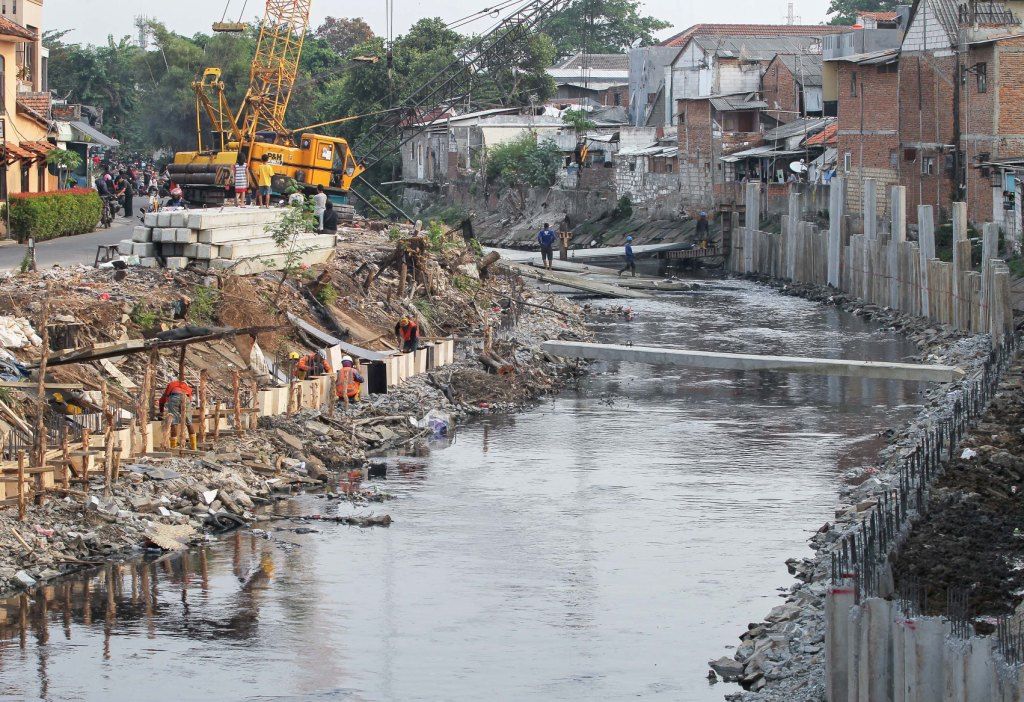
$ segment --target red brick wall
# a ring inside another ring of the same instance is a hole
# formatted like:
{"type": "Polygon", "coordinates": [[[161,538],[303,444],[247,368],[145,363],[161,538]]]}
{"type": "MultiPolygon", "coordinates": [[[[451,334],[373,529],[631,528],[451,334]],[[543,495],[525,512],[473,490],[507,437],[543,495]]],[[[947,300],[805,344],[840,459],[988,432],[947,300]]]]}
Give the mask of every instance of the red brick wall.
{"type": "MultiPolygon", "coordinates": [[[[953,83],[955,72],[955,64],[953,56],[943,57],[910,52],[902,54],[899,66],[900,88],[900,134],[902,148],[905,152],[920,143],[952,144],[953,138],[953,83]]],[[[921,204],[932,204],[943,212],[935,217],[939,222],[948,213],[953,191],[953,180],[946,167],[948,151],[919,151],[900,154],[901,183],[907,187],[908,220],[917,222],[917,207],[921,204]],[[928,156],[934,158],[934,175],[922,174],[922,160],[928,156]],[[906,155],[912,155],[914,160],[906,160],[906,155]]]]}
{"type": "Polygon", "coordinates": [[[677,103],[679,118],[678,126],[680,187],[684,202],[689,205],[707,207],[712,204],[713,180],[717,160],[713,145],[711,105],[708,99],[702,100],[682,100],[677,103]]]}
{"type": "Polygon", "coordinates": [[[785,64],[778,60],[773,60],[768,67],[762,79],[762,90],[765,102],[771,107],[778,106],[778,110],[769,109],[765,112],[782,123],[787,123],[796,119],[800,113],[799,90],[793,74],[785,64]]]}
{"type": "Polygon", "coordinates": [[[879,71],[879,67],[840,63],[837,67],[838,93],[838,172],[843,173],[846,153],[850,155],[850,170],[847,176],[848,207],[853,214],[861,213],[863,181],[870,177],[878,182],[878,205],[883,213],[888,203],[888,187],[899,182],[898,75],[892,66],[879,71]],[[857,76],[857,93],[853,95],[853,74],[857,76]],[[893,160],[894,153],[897,158],[894,166],[893,160]]]}

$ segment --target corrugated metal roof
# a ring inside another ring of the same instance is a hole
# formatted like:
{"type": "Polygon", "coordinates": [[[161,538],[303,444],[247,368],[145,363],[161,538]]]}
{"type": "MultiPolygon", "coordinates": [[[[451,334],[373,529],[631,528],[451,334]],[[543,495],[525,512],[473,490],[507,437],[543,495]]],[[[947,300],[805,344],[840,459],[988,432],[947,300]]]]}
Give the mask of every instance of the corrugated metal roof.
{"type": "Polygon", "coordinates": [[[819,87],[823,85],[822,55],[818,54],[813,55],[803,54],[778,54],[776,59],[785,65],[793,75],[797,82],[804,86],[812,86],[819,87]]]}
{"type": "Polygon", "coordinates": [[[722,112],[744,110],[748,110],[765,109],[769,107],[767,103],[763,101],[750,99],[745,95],[739,96],[720,96],[710,98],[711,105],[717,110],[722,112]]]}
{"type": "Polygon", "coordinates": [[[836,118],[830,117],[813,117],[809,118],[801,118],[780,126],[765,133],[764,138],[768,141],[779,141],[793,137],[806,135],[809,136],[818,133],[836,121],[836,118]]]}
{"type": "Polygon", "coordinates": [[[856,54],[852,54],[827,60],[835,62],[848,62],[863,65],[885,64],[897,61],[899,57],[899,49],[894,48],[856,54]]]}
{"type": "Polygon", "coordinates": [[[826,35],[847,32],[851,30],[851,26],[819,25],[790,25],[701,23],[694,25],[662,42],[662,46],[682,47],[693,37],[738,35],[763,37],[782,36],[811,36],[820,37],[826,35]]]}
{"type": "Polygon", "coordinates": [[[820,36],[759,36],[729,35],[731,36],[698,37],[693,40],[706,51],[722,58],[732,58],[755,61],[769,61],[779,54],[798,54],[806,52],[810,47],[821,42],[820,36]]]}
{"type": "Polygon", "coordinates": [[[627,54],[586,54],[579,52],[562,63],[557,65],[555,69],[570,69],[578,71],[584,67],[595,72],[599,70],[620,70],[628,73],[629,67],[629,58],[627,54]]]}
{"type": "Polygon", "coordinates": [[[86,138],[82,140],[88,142],[93,142],[109,148],[114,148],[121,145],[119,141],[104,134],[85,122],[76,121],[71,123],[71,128],[86,138]]]}

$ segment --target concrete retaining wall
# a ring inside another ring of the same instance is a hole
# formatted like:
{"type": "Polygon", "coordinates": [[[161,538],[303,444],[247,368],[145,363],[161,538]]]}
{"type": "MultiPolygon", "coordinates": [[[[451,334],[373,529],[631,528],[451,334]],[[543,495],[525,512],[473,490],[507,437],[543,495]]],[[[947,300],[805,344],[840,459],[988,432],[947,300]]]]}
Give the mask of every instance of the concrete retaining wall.
{"type": "Polygon", "coordinates": [[[950,622],[941,617],[907,617],[895,602],[871,597],[854,605],[852,588],[834,587],[826,597],[826,694],[828,702],[1019,702],[1024,699],[1021,668],[1007,664],[997,652],[993,637],[974,636],[965,639],[952,636],[950,622]]]}
{"type": "Polygon", "coordinates": [[[832,179],[829,230],[820,232],[815,225],[798,219],[802,209],[795,193],[790,198],[789,215],[783,218],[782,234],[760,231],[760,183],[747,184],[747,224],[734,232],[730,268],[737,273],[760,274],[800,283],[830,285],[875,304],[947,324],[970,333],[992,333],[994,343],[999,343],[1012,326],[1009,269],[997,256],[998,226],[985,225],[981,271],[971,271],[970,244],[967,240],[966,204],[953,203],[954,254],[952,263],[940,261],[935,254],[935,225],[931,206],[919,206],[919,242],[906,242],[906,192],[902,186],[892,186],[888,199],[893,219],[889,227],[878,227],[878,200],[874,181],[865,181],[863,234],[850,236],[851,228],[844,213],[845,185],[842,178],[832,179]]]}

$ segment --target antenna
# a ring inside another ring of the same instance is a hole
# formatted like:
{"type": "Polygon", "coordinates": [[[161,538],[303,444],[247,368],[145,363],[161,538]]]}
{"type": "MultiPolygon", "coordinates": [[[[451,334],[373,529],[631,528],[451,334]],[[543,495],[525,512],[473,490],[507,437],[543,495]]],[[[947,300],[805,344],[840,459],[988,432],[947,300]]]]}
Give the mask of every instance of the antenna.
{"type": "Polygon", "coordinates": [[[143,15],[137,15],[134,20],[134,24],[138,31],[138,45],[144,50],[148,49],[151,17],[143,15]]]}

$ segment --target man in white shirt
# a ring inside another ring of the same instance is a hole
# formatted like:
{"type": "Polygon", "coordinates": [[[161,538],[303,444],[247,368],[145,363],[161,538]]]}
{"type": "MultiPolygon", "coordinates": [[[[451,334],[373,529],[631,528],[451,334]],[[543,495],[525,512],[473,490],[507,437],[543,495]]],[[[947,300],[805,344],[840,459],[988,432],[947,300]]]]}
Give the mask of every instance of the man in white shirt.
{"type": "Polygon", "coordinates": [[[323,231],[324,227],[324,215],[328,198],[322,185],[318,185],[316,194],[313,196],[314,214],[318,220],[318,231],[323,231]]]}

